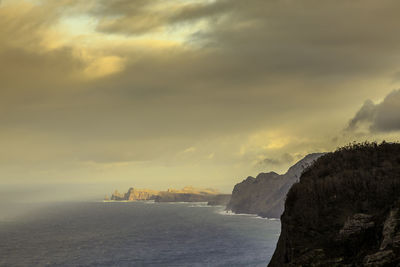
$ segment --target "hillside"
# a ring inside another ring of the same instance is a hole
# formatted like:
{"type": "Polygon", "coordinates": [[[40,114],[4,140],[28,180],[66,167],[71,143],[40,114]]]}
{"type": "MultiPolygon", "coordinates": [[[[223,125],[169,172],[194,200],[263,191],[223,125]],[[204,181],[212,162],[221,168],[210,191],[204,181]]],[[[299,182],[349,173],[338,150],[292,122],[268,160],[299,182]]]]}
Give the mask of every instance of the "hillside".
{"type": "Polygon", "coordinates": [[[308,155],[291,167],[289,169],[285,174],[281,175],[274,172],[260,173],[256,178],[250,177],[235,185],[233,190],[231,199],[226,208],[236,213],[240,213],[257,214],[262,217],[279,218],[283,211],[285,197],[292,184],[298,180],[303,170],[323,154],[321,153],[314,153],[308,155]]]}
{"type": "Polygon", "coordinates": [[[321,157],[309,168],[302,175],[299,183],[294,184],[288,193],[284,212],[281,218],[282,228],[280,237],[274,254],[269,266],[398,266],[400,259],[400,144],[383,143],[379,145],[375,143],[352,144],[321,157]]]}

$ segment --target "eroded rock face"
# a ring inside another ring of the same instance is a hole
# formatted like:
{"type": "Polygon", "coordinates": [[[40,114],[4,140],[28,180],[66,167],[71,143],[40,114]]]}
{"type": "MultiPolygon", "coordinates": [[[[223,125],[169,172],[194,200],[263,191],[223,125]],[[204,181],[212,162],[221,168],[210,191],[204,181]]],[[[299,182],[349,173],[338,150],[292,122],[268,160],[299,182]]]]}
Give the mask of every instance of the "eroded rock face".
{"type": "Polygon", "coordinates": [[[125,200],[125,195],[121,193],[119,193],[116,189],[112,195],[111,200],[116,200],[118,201],[125,200]]]}
{"type": "Polygon", "coordinates": [[[314,162],[318,158],[324,154],[322,153],[316,153],[308,155],[290,168],[284,175],[280,175],[274,172],[264,173],[260,173],[256,178],[250,177],[235,185],[230,202],[227,206],[227,209],[237,213],[256,214],[263,217],[275,218],[279,218],[283,212],[284,204],[284,200],[289,189],[299,178],[303,170],[314,162]]]}
{"type": "Polygon", "coordinates": [[[300,178],[300,182],[295,184],[288,193],[285,205],[285,210],[281,218],[282,228],[280,237],[275,252],[268,266],[400,266],[400,145],[384,143],[378,145],[373,143],[349,146],[328,154],[317,160],[313,166],[305,171],[300,178]]]}
{"type": "Polygon", "coordinates": [[[126,194],[124,196],[125,200],[131,201],[146,200],[153,200],[158,196],[159,192],[160,191],[145,189],[138,189],[130,188],[126,194]]]}
{"type": "Polygon", "coordinates": [[[399,208],[397,207],[393,209],[392,209],[389,215],[384,224],[382,235],[383,235],[383,239],[380,248],[380,250],[384,250],[393,247],[398,248],[399,246],[400,234],[399,230],[400,220],[399,208]]]}
{"type": "Polygon", "coordinates": [[[341,240],[345,240],[350,237],[359,235],[368,230],[369,229],[373,228],[375,225],[374,221],[372,220],[373,216],[367,214],[357,213],[350,217],[345,223],[342,229],[340,230],[339,235],[339,239],[341,240]]]}
{"type": "Polygon", "coordinates": [[[387,250],[383,251],[380,251],[371,255],[366,256],[363,262],[364,267],[365,266],[394,266],[396,257],[392,250],[387,250]]]}
{"type": "Polygon", "coordinates": [[[196,188],[189,186],[179,189],[169,189],[166,191],[159,191],[147,189],[136,189],[131,187],[125,194],[120,193],[116,190],[112,195],[111,200],[118,201],[138,201],[153,200],[157,202],[206,202],[213,201],[217,203],[222,203],[227,200],[231,195],[221,194],[216,190],[209,188],[201,189],[203,188],[196,188]]]}

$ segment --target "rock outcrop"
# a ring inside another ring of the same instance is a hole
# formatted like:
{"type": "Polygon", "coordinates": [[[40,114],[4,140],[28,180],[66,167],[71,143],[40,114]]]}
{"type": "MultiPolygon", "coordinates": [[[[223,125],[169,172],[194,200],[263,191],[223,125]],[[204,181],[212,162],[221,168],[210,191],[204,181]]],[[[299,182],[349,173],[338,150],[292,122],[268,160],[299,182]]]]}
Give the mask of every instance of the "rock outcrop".
{"type": "Polygon", "coordinates": [[[126,200],[125,199],[125,194],[120,193],[116,190],[115,190],[111,197],[111,200],[118,201],[126,200]]]}
{"type": "Polygon", "coordinates": [[[159,191],[146,189],[136,189],[131,187],[127,192],[123,194],[118,192],[119,191],[115,190],[111,197],[111,200],[118,201],[137,201],[150,200],[154,200],[159,193],[159,191]]]}
{"type": "Polygon", "coordinates": [[[283,212],[285,196],[290,188],[299,178],[303,170],[311,164],[318,158],[324,154],[322,153],[314,153],[308,155],[291,167],[289,169],[285,174],[281,175],[274,172],[264,173],[260,173],[256,178],[250,177],[235,185],[230,201],[227,206],[227,209],[237,213],[256,214],[263,217],[275,218],[279,218],[283,212]]]}
{"type": "Polygon", "coordinates": [[[125,195],[124,198],[129,201],[148,200],[155,200],[159,193],[159,191],[146,189],[135,189],[131,187],[125,195]]]}
{"type": "Polygon", "coordinates": [[[161,191],[158,195],[155,200],[157,202],[207,202],[213,199],[213,198],[220,193],[216,190],[208,188],[206,189],[200,189],[192,187],[185,187],[180,190],[173,189],[169,189],[166,191],[161,191]]]}
{"type": "Polygon", "coordinates": [[[156,202],[208,202],[217,201],[222,202],[222,199],[226,200],[228,195],[221,194],[216,190],[209,188],[204,189],[187,186],[181,189],[169,189],[166,191],[159,191],[147,189],[136,189],[131,187],[127,192],[123,194],[118,192],[117,190],[111,195],[111,200],[116,201],[138,201],[153,200],[156,202]]]}
{"type": "Polygon", "coordinates": [[[400,266],[400,144],[376,143],[352,144],[351,145],[325,155],[317,160],[312,167],[308,168],[302,175],[299,183],[294,184],[288,193],[285,205],[285,210],[281,218],[282,228],[277,247],[268,266],[400,266]]]}

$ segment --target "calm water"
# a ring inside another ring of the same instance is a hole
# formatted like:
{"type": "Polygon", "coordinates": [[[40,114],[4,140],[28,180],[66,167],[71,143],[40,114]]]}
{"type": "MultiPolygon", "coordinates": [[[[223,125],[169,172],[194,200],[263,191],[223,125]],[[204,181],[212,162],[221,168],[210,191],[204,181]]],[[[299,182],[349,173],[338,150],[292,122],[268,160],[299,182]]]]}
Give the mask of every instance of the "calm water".
{"type": "Polygon", "coordinates": [[[248,216],[234,215],[222,215],[222,207],[206,207],[202,204],[179,203],[107,202],[86,202],[84,203],[59,203],[7,222],[0,220],[0,266],[266,266],[274,250],[280,230],[280,222],[248,216]]]}

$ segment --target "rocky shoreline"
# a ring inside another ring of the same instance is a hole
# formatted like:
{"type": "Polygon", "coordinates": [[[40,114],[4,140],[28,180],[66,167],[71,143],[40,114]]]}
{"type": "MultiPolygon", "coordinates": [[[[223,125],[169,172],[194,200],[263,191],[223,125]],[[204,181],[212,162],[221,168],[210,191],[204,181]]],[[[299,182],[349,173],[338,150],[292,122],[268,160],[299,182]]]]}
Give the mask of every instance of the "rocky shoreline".
{"type": "Polygon", "coordinates": [[[188,186],[181,189],[169,189],[165,191],[159,191],[147,189],[136,189],[132,187],[125,193],[119,193],[116,189],[110,199],[106,196],[104,200],[119,201],[144,201],[153,200],[156,202],[206,202],[210,205],[226,205],[230,198],[231,194],[221,194],[216,190],[208,188],[204,189],[188,186]]]}

